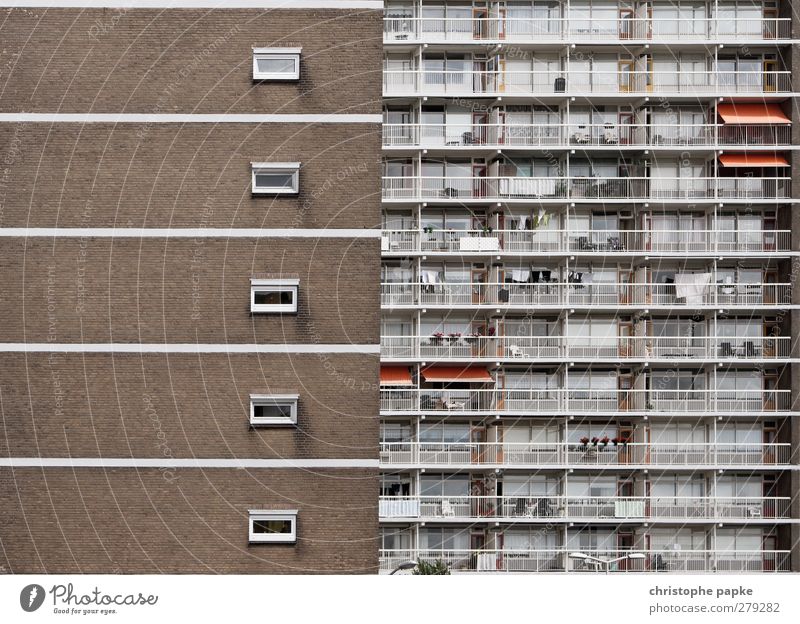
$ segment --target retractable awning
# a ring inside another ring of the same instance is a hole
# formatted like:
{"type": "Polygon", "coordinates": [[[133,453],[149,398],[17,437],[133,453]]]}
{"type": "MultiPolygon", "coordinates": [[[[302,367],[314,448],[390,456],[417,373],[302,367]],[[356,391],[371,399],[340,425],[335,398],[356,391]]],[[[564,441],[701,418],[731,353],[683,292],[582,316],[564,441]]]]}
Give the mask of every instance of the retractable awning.
{"type": "Polygon", "coordinates": [[[422,370],[422,375],[425,381],[432,382],[437,382],[494,383],[493,379],[487,370],[477,367],[439,366],[431,366],[422,370]]]}
{"type": "Polygon", "coordinates": [[[409,386],[413,385],[413,382],[410,369],[408,367],[400,366],[380,366],[380,386],[409,386]]]}
{"type": "Polygon", "coordinates": [[[726,104],[719,104],[717,109],[719,115],[726,124],[790,124],[791,120],[786,116],[779,105],[775,104],[762,104],[754,103],[742,104],[728,103],[726,104]]]}
{"type": "Polygon", "coordinates": [[[725,167],[788,167],[789,163],[785,157],[777,154],[759,153],[734,153],[730,154],[722,154],[719,158],[721,164],[725,167]]]}

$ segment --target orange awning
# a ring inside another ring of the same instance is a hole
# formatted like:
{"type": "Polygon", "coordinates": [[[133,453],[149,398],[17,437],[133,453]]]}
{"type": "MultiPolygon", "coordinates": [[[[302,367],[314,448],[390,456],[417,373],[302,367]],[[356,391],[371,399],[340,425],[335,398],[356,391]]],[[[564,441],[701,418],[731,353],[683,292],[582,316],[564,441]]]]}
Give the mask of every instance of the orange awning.
{"type": "Polygon", "coordinates": [[[380,366],[380,386],[409,386],[414,385],[409,367],[399,366],[380,366]]]}
{"type": "Polygon", "coordinates": [[[744,167],[748,166],[757,167],[788,167],[789,164],[785,157],[777,154],[761,153],[732,153],[730,154],[722,154],[719,158],[721,164],[726,167],[744,167]]]}
{"type": "Polygon", "coordinates": [[[431,366],[422,370],[422,375],[425,381],[432,382],[472,382],[493,383],[494,381],[487,370],[477,367],[439,366],[431,366]]]}
{"type": "Polygon", "coordinates": [[[729,103],[718,105],[718,113],[725,123],[732,124],[788,124],[792,122],[783,112],[780,106],[776,104],[742,104],[729,103]]]}

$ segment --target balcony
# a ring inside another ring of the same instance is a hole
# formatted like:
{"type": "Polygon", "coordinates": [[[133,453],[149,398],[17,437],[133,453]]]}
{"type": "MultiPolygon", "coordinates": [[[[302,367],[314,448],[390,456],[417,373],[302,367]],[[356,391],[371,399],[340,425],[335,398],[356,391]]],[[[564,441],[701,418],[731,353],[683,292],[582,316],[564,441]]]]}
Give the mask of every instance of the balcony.
{"type": "Polygon", "coordinates": [[[787,146],[791,144],[791,127],[787,125],[753,124],[654,125],[616,124],[581,124],[536,125],[508,124],[383,124],[382,133],[384,147],[455,148],[468,146],[472,148],[528,148],[537,149],[559,147],[653,148],[660,147],[771,146],[787,146]]]}
{"type": "Polygon", "coordinates": [[[381,303],[383,307],[418,306],[465,307],[486,306],[506,308],[527,308],[534,306],[557,309],[566,306],[589,309],[617,309],[623,307],[678,308],[718,307],[735,308],[762,307],[766,308],[790,306],[792,285],[788,283],[778,284],[710,284],[702,295],[689,305],[686,297],[677,297],[675,284],[633,283],[566,283],[555,280],[544,283],[381,283],[381,303]]]}
{"type": "MultiPolygon", "coordinates": [[[[392,571],[402,563],[409,561],[444,561],[453,573],[488,572],[604,572],[600,567],[581,561],[574,560],[569,557],[570,550],[562,548],[546,550],[450,550],[400,549],[380,551],[380,571],[384,573],[392,571]]],[[[645,554],[645,560],[625,560],[611,566],[610,572],[660,572],[685,573],[706,572],[790,572],[790,550],[772,551],[654,550],[650,551],[634,550],[645,554]]],[[[599,551],[591,550],[585,552],[601,559],[610,560],[625,556],[630,551],[599,551]]]]}
{"type": "Polygon", "coordinates": [[[467,201],[493,202],[513,200],[539,201],[544,200],[557,200],[562,203],[566,200],[626,200],[635,199],[659,201],[717,199],[739,200],[768,199],[790,199],[790,177],[716,177],[682,178],[628,177],[469,177],[442,176],[438,177],[400,176],[383,178],[382,197],[385,201],[417,202],[422,201],[439,202],[446,201],[460,203],[467,201]]]}
{"type": "Polygon", "coordinates": [[[381,496],[379,500],[379,515],[380,519],[434,521],[527,520],[551,521],[557,519],[568,521],[638,521],[647,520],[670,521],[751,521],[785,519],[790,518],[790,497],[739,497],[733,498],[711,497],[631,497],[611,496],[601,497],[539,496],[381,496]]]}
{"type": "Polygon", "coordinates": [[[637,336],[633,337],[539,336],[498,336],[446,335],[442,336],[381,336],[381,358],[385,360],[462,361],[484,360],[491,362],[502,360],[522,361],[629,360],[773,360],[790,358],[791,336],[756,336],[744,338],[697,336],[637,336]]]}
{"type": "Polygon", "coordinates": [[[559,388],[547,389],[423,389],[413,388],[408,389],[382,389],[380,409],[383,414],[436,413],[459,414],[485,413],[498,414],[551,414],[555,415],[581,413],[591,414],[644,413],[682,413],[704,414],[786,412],[791,408],[791,389],[764,390],[736,390],[604,389],[592,390],[559,388]]]}
{"type": "Polygon", "coordinates": [[[791,93],[791,71],[703,71],[691,70],[672,72],[622,71],[574,72],[558,70],[527,71],[435,70],[397,70],[389,68],[383,71],[383,95],[388,96],[452,96],[456,97],[487,96],[520,96],[529,97],[553,94],[560,97],[581,96],[589,94],[623,96],[661,94],[711,97],[722,95],[771,95],[791,93]]]}
{"type": "Polygon", "coordinates": [[[384,19],[384,42],[476,42],[497,41],[528,44],[532,41],[549,42],[638,41],[758,41],[791,38],[791,19],[756,16],[752,18],[700,18],[689,20],[629,17],[591,20],[562,18],[467,17],[461,18],[419,18],[390,15],[384,19]]]}
{"type": "Polygon", "coordinates": [[[594,253],[673,253],[677,254],[698,253],[704,254],[733,253],[767,253],[788,252],[791,248],[791,230],[781,230],[573,230],[532,229],[528,230],[448,230],[426,231],[416,229],[412,230],[382,230],[382,253],[469,253],[484,252],[488,254],[506,253],[511,254],[594,253]]]}
{"type": "Polygon", "coordinates": [[[559,443],[484,443],[462,442],[440,443],[410,442],[382,442],[380,448],[380,461],[382,465],[401,466],[497,466],[510,468],[537,467],[567,468],[572,467],[608,467],[653,466],[679,468],[744,466],[753,467],[790,465],[791,443],[757,444],[711,443],[640,443],[634,442],[601,444],[559,443]]]}

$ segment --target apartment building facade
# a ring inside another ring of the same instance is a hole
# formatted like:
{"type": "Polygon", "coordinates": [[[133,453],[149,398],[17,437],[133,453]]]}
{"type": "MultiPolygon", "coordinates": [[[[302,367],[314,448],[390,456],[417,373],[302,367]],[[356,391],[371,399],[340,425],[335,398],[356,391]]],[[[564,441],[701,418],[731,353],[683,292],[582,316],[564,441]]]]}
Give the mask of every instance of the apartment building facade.
{"type": "Polygon", "coordinates": [[[379,195],[381,3],[372,2],[194,2],[189,0],[126,8],[123,3],[68,3],[70,8],[42,8],[42,3],[6,2],[0,21],[2,84],[0,98],[0,145],[3,150],[0,297],[0,397],[3,425],[0,447],[0,568],[14,573],[373,573],[377,572],[378,424],[379,195]]]}
{"type": "Polygon", "coordinates": [[[793,287],[800,228],[796,215],[798,18],[788,1],[472,1],[389,0],[384,16],[381,382],[381,571],[391,571],[403,560],[444,560],[453,572],[635,571],[640,572],[798,572],[797,295],[793,287]]]}

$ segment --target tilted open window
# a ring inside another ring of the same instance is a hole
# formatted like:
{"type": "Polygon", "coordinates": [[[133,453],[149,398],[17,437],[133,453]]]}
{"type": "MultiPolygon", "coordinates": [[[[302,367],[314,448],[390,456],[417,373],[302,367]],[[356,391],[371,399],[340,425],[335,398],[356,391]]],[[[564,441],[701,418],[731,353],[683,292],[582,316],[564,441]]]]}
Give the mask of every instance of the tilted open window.
{"type": "Polygon", "coordinates": [[[249,543],[295,543],[297,530],[297,510],[249,510],[249,543]]]}
{"type": "Polygon", "coordinates": [[[301,48],[253,48],[253,81],[295,81],[300,79],[300,60],[301,48]]]}
{"type": "Polygon", "coordinates": [[[270,195],[293,195],[299,193],[299,175],[300,163],[259,163],[253,162],[251,166],[252,176],[252,193],[270,195]]]}
{"type": "Polygon", "coordinates": [[[250,308],[252,313],[297,313],[298,303],[299,279],[251,279],[251,293],[250,308]]]}
{"type": "Polygon", "coordinates": [[[297,424],[297,417],[298,395],[283,394],[279,395],[259,395],[250,395],[250,422],[252,426],[260,426],[293,425],[297,424]]]}

